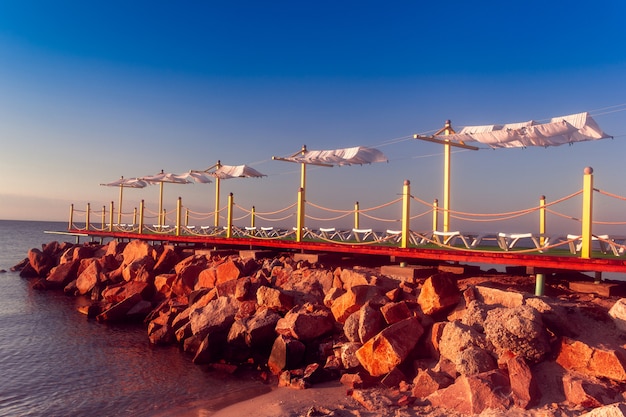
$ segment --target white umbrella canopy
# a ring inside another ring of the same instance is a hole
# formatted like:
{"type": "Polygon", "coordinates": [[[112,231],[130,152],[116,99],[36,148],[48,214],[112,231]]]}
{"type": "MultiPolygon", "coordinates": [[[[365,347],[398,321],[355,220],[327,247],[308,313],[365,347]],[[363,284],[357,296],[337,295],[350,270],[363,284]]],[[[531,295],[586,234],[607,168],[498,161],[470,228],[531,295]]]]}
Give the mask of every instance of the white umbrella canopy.
{"type": "Polygon", "coordinates": [[[265,177],[266,175],[244,164],[244,165],[233,166],[227,165],[219,165],[219,167],[213,171],[206,173],[211,176],[219,179],[242,178],[249,178],[254,177],[256,178],[265,177]]]}
{"type": "Polygon", "coordinates": [[[165,173],[162,169],[161,172],[155,175],[149,176],[140,177],[139,179],[148,183],[149,184],[159,184],[160,190],[159,197],[158,222],[160,226],[164,224],[163,207],[163,187],[165,183],[184,184],[188,184],[194,182],[184,174],[182,175],[171,173],[165,173]]]}
{"type": "Polygon", "coordinates": [[[121,223],[122,213],[123,191],[124,188],[142,188],[147,187],[148,183],[138,178],[124,178],[122,175],[119,179],[109,183],[102,183],[99,185],[104,186],[119,187],[120,191],[119,195],[118,218],[118,224],[121,223]]]}
{"type": "Polygon", "coordinates": [[[239,178],[256,178],[265,177],[266,175],[244,164],[235,166],[227,165],[222,165],[219,159],[216,164],[202,171],[193,170],[191,173],[198,174],[207,175],[215,178],[216,188],[214,219],[214,226],[219,227],[219,216],[220,194],[220,181],[224,179],[239,178]]]}

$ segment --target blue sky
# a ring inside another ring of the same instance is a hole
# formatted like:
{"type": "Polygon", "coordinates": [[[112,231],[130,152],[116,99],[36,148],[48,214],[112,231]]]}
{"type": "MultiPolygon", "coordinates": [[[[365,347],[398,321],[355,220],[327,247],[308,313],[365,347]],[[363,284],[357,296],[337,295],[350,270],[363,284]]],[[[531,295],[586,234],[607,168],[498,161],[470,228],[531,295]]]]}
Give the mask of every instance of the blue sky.
{"type": "MultiPolygon", "coordinates": [[[[428,202],[442,197],[442,147],[410,139],[414,133],[433,133],[449,118],[454,127],[537,120],[586,111],[615,139],[551,148],[457,151],[452,156],[452,210],[490,213],[536,207],[540,194],[553,201],[581,189],[584,166],[594,167],[596,187],[621,196],[626,195],[624,153],[626,149],[626,26],[626,3],[620,0],[601,0],[593,3],[574,1],[466,2],[366,1],[270,2],[156,1],[144,2],[0,1],[0,218],[67,220],[70,203],[82,209],[88,202],[98,209],[118,199],[118,190],[98,185],[119,178],[207,168],[219,160],[228,165],[250,164],[268,178],[222,182],[222,198],[233,191],[237,205],[263,212],[278,210],[295,202],[299,179],[299,166],[270,159],[296,152],[305,143],[309,149],[330,149],[364,145],[377,147],[387,155],[390,163],[338,168],[312,168],[308,170],[307,200],[321,206],[350,210],[358,200],[365,209],[397,199],[405,179],[410,179],[414,196],[428,202]]],[[[169,211],[179,196],[190,210],[209,213],[214,207],[213,184],[167,185],[164,198],[169,211]]],[[[124,212],[144,199],[148,208],[157,210],[158,186],[124,191],[124,212]]],[[[604,220],[623,220],[624,201],[598,198],[596,215],[604,220]]],[[[535,217],[507,227],[536,228],[535,217]]],[[[390,208],[381,217],[396,218],[399,208],[390,208]]],[[[576,204],[566,212],[578,217],[580,210],[576,204]]],[[[414,202],[415,215],[425,209],[414,202]]],[[[416,219],[416,229],[428,225],[416,219]]]]}

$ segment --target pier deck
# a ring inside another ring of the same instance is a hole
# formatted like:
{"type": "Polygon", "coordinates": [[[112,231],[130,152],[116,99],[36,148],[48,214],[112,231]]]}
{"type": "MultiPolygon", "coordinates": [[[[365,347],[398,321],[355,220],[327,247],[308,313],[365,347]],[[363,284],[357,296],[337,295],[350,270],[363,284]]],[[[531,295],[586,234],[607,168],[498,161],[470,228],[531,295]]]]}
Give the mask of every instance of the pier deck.
{"type": "Polygon", "coordinates": [[[430,245],[405,248],[387,245],[337,243],[309,240],[298,242],[292,239],[263,239],[239,237],[232,238],[188,235],[177,236],[172,234],[146,234],[116,231],[87,231],[83,229],[77,229],[57,233],[79,237],[88,237],[93,240],[102,239],[130,240],[137,239],[146,241],[205,247],[248,249],[269,249],[305,253],[321,253],[354,254],[378,256],[387,256],[396,260],[425,260],[447,262],[477,263],[491,265],[521,266],[537,270],[569,270],[583,272],[596,272],[626,273],[626,258],[598,254],[598,256],[587,259],[572,255],[566,250],[555,250],[544,253],[533,253],[513,251],[505,251],[494,248],[468,250],[455,247],[449,248],[430,245]]]}

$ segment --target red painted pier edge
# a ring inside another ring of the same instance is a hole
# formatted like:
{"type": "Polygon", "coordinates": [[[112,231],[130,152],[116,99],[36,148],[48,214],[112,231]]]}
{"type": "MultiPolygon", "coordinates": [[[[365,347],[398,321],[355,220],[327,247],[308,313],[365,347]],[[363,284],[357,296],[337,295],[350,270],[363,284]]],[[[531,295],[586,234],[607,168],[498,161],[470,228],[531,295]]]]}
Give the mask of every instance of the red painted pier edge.
{"type": "Polygon", "coordinates": [[[132,240],[136,239],[154,242],[166,242],[172,244],[189,244],[219,247],[238,247],[242,249],[276,249],[305,252],[319,252],[357,254],[386,256],[399,258],[487,264],[568,270],[583,272],[605,272],[626,273],[626,258],[595,258],[585,259],[573,256],[562,256],[547,254],[530,254],[524,253],[472,250],[437,248],[421,248],[417,247],[405,248],[377,245],[359,245],[306,241],[299,242],[285,239],[231,238],[219,237],[162,235],[156,234],[144,234],[124,232],[90,231],[71,229],[63,234],[96,238],[110,238],[122,240],[132,240]]]}

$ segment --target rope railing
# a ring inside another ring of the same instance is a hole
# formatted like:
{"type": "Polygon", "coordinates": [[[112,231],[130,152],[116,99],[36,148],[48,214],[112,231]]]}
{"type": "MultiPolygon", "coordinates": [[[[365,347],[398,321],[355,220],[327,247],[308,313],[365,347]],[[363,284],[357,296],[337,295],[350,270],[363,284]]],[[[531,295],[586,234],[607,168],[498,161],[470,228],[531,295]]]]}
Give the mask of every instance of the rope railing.
{"type": "MultiPolygon", "coordinates": [[[[626,221],[602,221],[590,219],[591,213],[584,204],[593,205],[593,199],[589,197],[593,192],[625,202],[625,197],[585,185],[583,189],[547,203],[542,196],[540,205],[517,210],[487,213],[476,213],[440,208],[436,200],[431,203],[410,194],[410,181],[405,181],[403,191],[400,197],[373,207],[360,208],[358,202],[353,209],[334,209],[305,200],[302,188],[297,202],[275,211],[260,212],[254,207],[247,209],[234,203],[231,192],[228,205],[216,211],[204,212],[183,208],[180,197],[175,210],[157,212],[147,209],[142,203],[138,221],[136,207],[133,211],[117,213],[115,223],[113,203],[98,210],[72,208],[69,225],[72,230],[85,230],[142,233],[160,235],[185,234],[197,236],[234,237],[252,238],[263,240],[290,239],[295,236],[296,242],[308,239],[342,245],[393,245],[400,244],[402,248],[430,245],[455,250],[490,252],[489,240],[497,239],[499,249],[494,251],[510,250],[519,253],[544,252],[564,245],[590,247],[591,225],[603,225],[620,226],[626,225],[626,221]],[[480,248],[463,240],[464,245],[457,245],[441,238],[455,232],[438,232],[438,216],[444,211],[456,220],[481,223],[511,220],[532,214],[541,211],[540,233],[532,237],[536,247],[529,247],[521,244],[513,250],[514,242],[510,246],[502,247],[502,234],[481,234],[484,243],[480,248]],[[576,233],[577,238],[554,241],[545,230],[545,214],[573,221],[582,224],[582,233],[576,233]],[[332,222],[355,215],[354,228],[335,231],[335,228],[310,228],[305,226],[304,218],[318,222],[332,222]],[[555,206],[583,194],[583,208],[581,216],[572,216],[556,210],[555,206]],[[433,215],[433,227],[426,233],[411,231],[410,222],[428,215],[433,215]],[[400,230],[363,229],[359,227],[359,216],[373,221],[381,227],[385,224],[402,224],[400,230]],[[402,202],[402,216],[393,218],[374,215],[374,211],[383,209],[402,202]],[[227,211],[227,225],[219,228],[217,220],[214,226],[197,226],[197,222],[218,216],[227,211]],[[297,216],[295,227],[256,227],[255,220],[275,223],[287,221],[297,216]],[[427,209],[411,214],[410,203],[411,199],[427,209]],[[329,216],[308,213],[304,206],[333,214],[329,216]],[[232,224],[251,217],[250,227],[243,227],[232,224]],[[132,222],[123,223],[124,215],[127,219],[132,216],[132,222]],[[240,216],[233,216],[233,210],[239,211],[240,216]],[[190,217],[196,224],[189,226],[190,217]],[[81,220],[84,215],[85,221],[84,229],[81,220]]],[[[594,234],[593,239],[610,248],[615,255],[626,253],[626,237],[622,240],[604,235],[598,236],[594,234]]],[[[581,257],[587,257],[581,250],[581,257]]]]}

